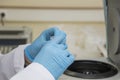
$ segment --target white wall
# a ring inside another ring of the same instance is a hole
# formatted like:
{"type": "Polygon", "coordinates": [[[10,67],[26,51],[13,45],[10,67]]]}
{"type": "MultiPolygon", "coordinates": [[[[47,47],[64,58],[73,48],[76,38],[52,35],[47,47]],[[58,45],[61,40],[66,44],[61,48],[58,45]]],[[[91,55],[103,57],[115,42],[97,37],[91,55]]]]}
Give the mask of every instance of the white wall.
{"type": "Polygon", "coordinates": [[[82,9],[86,8],[90,8],[88,9],[95,8],[103,8],[103,2],[102,1],[104,0],[0,0],[0,7],[14,7],[12,8],[18,7],[27,8],[25,7],[30,8],[70,8],[68,9],[75,8],[73,9],[80,8],[84,8],[82,9]]]}
{"type": "Polygon", "coordinates": [[[71,21],[72,22],[77,22],[75,21],[80,22],[104,22],[104,12],[101,8],[101,10],[79,10],[81,9],[75,10],[68,10],[60,9],[62,10],[54,9],[44,9],[46,10],[42,9],[2,9],[1,7],[0,12],[0,13],[4,12],[6,15],[5,20],[10,21],[54,21],[58,22],[63,21],[61,22],[67,21],[67,22],[71,21]]]}
{"type": "Polygon", "coordinates": [[[102,55],[100,54],[101,52],[98,48],[96,44],[101,43],[102,45],[104,44],[106,39],[105,30],[104,18],[103,5],[102,0],[1,0],[0,3],[0,11],[2,11],[6,13],[5,24],[5,26],[10,26],[8,27],[14,26],[18,27],[19,26],[27,26],[33,29],[33,40],[44,30],[48,28],[53,26],[57,26],[61,29],[67,33],[67,38],[68,48],[72,54],[77,55],[76,59],[88,58],[92,58],[101,57],[102,55]]]}

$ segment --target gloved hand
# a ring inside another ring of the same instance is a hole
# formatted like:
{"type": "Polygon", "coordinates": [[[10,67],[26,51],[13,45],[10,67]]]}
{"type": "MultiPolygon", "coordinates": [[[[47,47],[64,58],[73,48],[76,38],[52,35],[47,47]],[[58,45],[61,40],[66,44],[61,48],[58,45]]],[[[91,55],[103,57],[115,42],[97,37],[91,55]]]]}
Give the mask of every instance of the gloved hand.
{"type": "Polygon", "coordinates": [[[67,68],[68,66],[72,64],[74,60],[74,56],[71,54],[66,50],[64,45],[62,44],[57,44],[53,42],[50,42],[44,46],[41,50],[36,57],[33,62],[36,62],[42,65],[52,74],[55,79],[55,80],[59,79],[57,78],[60,77],[67,68]]]}
{"type": "Polygon", "coordinates": [[[57,28],[53,27],[55,28],[52,28],[48,29],[41,33],[41,34],[32,44],[25,48],[25,55],[28,59],[28,60],[32,62],[40,50],[41,50],[42,46],[44,46],[48,41],[52,41],[57,43],[58,44],[62,44],[66,46],[67,49],[66,40],[66,34],[62,31],[57,28]],[[59,38],[62,38],[60,41],[59,38]]]}

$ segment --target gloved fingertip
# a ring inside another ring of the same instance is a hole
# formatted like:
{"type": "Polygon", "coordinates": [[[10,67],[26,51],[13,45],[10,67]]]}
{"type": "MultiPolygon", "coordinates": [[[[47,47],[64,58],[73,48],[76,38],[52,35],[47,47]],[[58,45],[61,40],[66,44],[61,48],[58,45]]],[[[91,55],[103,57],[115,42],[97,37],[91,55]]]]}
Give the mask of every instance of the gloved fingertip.
{"type": "Polygon", "coordinates": [[[54,37],[54,39],[52,39],[52,41],[58,44],[59,44],[64,40],[66,36],[64,35],[61,35],[54,37]]]}
{"type": "Polygon", "coordinates": [[[75,55],[74,57],[71,53],[69,58],[71,61],[71,63],[73,63],[75,59],[75,55]]]}
{"type": "Polygon", "coordinates": [[[69,59],[73,61],[75,59],[74,55],[67,50],[66,49],[67,56],[69,59]]]}
{"type": "Polygon", "coordinates": [[[66,37],[67,36],[65,32],[63,31],[60,32],[66,37]]]}
{"type": "Polygon", "coordinates": [[[60,43],[59,48],[61,48],[63,50],[67,49],[67,45],[61,44],[60,43]]]}
{"type": "Polygon", "coordinates": [[[68,47],[68,45],[66,44],[64,44],[64,49],[67,49],[68,47]]]}
{"type": "Polygon", "coordinates": [[[54,28],[52,29],[58,30],[60,29],[56,26],[55,26],[51,28],[54,28]]]}
{"type": "Polygon", "coordinates": [[[61,42],[60,44],[66,44],[66,36],[61,42]]]}

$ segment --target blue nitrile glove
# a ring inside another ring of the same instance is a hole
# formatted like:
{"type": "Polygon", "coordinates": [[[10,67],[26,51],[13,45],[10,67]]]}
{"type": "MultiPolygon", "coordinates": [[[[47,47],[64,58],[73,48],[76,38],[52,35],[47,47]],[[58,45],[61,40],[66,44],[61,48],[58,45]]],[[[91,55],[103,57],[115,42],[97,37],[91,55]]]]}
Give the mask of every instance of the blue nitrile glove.
{"type": "Polygon", "coordinates": [[[74,60],[74,56],[68,52],[65,48],[65,46],[61,44],[57,44],[53,42],[47,42],[49,43],[45,45],[41,50],[36,57],[33,62],[36,62],[42,65],[52,74],[55,79],[56,80],[59,78],[68,67],[68,66],[72,64],[74,60]]]}
{"type": "Polygon", "coordinates": [[[55,27],[53,28],[48,29],[44,31],[43,31],[39,37],[30,45],[26,48],[25,49],[25,55],[28,59],[29,60],[32,62],[42,47],[42,46],[46,44],[47,42],[52,40],[53,42],[57,42],[59,44],[64,44],[66,47],[67,49],[66,40],[66,34],[62,31],[55,27]],[[61,36],[62,38],[62,39],[58,41],[58,40],[61,36]]]}

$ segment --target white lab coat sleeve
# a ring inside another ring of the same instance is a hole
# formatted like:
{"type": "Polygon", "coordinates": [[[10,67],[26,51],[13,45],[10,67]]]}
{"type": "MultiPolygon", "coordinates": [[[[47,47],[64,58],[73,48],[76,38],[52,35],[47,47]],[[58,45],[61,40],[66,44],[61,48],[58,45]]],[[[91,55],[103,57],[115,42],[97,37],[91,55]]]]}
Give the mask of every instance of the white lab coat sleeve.
{"type": "Polygon", "coordinates": [[[33,63],[31,64],[23,70],[17,74],[12,78],[9,80],[55,80],[53,76],[51,74],[45,67],[40,64],[36,63],[33,63]]]}
{"type": "Polygon", "coordinates": [[[24,69],[24,50],[26,46],[29,46],[27,45],[22,45],[18,47],[13,50],[7,54],[4,55],[0,54],[0,80],[8,80],[15,75],[15,74],[24,69]]]}

